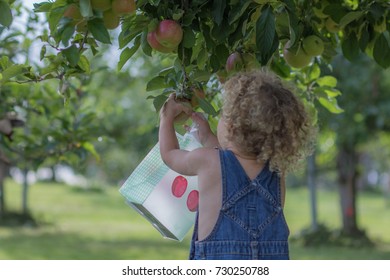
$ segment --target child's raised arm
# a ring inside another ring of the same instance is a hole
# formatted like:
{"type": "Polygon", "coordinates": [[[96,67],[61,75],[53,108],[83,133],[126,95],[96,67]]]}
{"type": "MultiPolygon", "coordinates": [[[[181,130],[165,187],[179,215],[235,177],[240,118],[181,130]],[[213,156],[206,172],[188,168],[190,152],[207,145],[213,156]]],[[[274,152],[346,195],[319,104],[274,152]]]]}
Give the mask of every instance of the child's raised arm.
{"type": "Polygon", "coordinates": [[[184,175],[197,175],[201,164],[203,152],[198,149],[190,152],[185,150],[180,149],[174,128],[174,118],[183,111],[189,115],[193,112],[189,108],[175,101],[175,97],[172,93],[164,105],[161,111],[160,116],[159,141],[161,157],[165,164],[173,170],[184,175]]]}
{"type": "Polygon", "coordinates": [[[191,116],[191,118],[196,124],[198,128],[197,135],[199,140],[203,147],[212,148],[219,147],[219,143],[216,135],[213,133],[207,120],[201,113],[197,112],[193,112],[191,116]]]}

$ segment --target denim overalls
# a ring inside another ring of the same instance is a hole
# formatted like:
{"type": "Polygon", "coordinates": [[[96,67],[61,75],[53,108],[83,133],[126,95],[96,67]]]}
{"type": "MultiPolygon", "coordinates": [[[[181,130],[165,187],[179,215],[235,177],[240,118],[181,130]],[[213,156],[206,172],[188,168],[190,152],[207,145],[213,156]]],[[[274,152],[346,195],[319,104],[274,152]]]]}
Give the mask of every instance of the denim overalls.
{"type": "Polygon", "coordinates": [[[222,175],[222,205],[217,222],[210,235],[201,241],[197,241],[198,216],[197,216],[192,239],[190,253],[190,259],[263,259],[289,259],[288,239],[289,230],[285,220],[281,204],[280,179],[276,172],[270,172],[268,162],[257,177],[251,181],[233,153],[228,150],[219,150],[222,175]]]}

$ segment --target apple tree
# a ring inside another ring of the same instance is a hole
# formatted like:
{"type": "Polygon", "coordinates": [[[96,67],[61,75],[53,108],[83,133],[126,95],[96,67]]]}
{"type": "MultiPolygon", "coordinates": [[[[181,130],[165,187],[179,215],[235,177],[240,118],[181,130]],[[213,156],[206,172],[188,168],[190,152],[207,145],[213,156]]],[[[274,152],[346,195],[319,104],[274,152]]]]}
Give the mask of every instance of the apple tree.
{"type": "MultiPolygon", "coordinates": [[[[337,149],[335,161],[337,168],[337,181],[339,186],[340,198],[340,203],[342,214],[342,224],[343,232],[356,237],[360,237],[365,234],[359,227],[357,221],[357,182],[361,175],[361,164],[362,146],[369,141],[374,141],[382,133],[388,133],[390,130],[390,84],[388,83],[390,75],[390,71],[383,71],[376,65],[369,61],[368,57],[361,56],[353,63],[338,55],[333,62],[334,69],[333,73],[340,82],[340,90],[344,93],[339,98],[339,103],[344,109],[344,114],[328,114],[323,110],[319,110],[324,130],[332,130],[335,134],[335,145],[337,149]]],[[[382,151],[385,155],[387,151],[382,151]]]]}
{"type": "MultiPolygon", "coordinates": [[[[100,133],[99,127],[92,120],[97,118],[93,107],[85,105],[85,95],[83,89],[84,80],[73,77],[71,83],[61,86],[76,91],[74,95],[66,100],[66,107],[63,99],[58,97],[59,83],[55,80],[48,79],[38,83],[32,83],[27,78],[19,79],[9,82],[9,78],[14,77],[14,74],[23,75],[37,68],[33,65],[27,65],[26,61],[30,61],[29,48],[32,42],[33,32],[39,22],[35,14],[30,14],[24,22],[24,27],[31,32],[27,35],[20,26],[14,25],[8,28],[0,27],[0,48],[1,52],[0,65],[0,152],[0,218],[4,217],[7,212],[3,181],[7,174],[10,166],[17,166],[25,174],[25,180],[29,170],[35,170],[43,166],[49,166],[59,163],[66,163],[72,165],[76,165],[89,154],[93,154],[98,157],[92,142],[100,133]]],[[[28,184],[26,179],[22,189],[22,215],[26,217],[29,213],[28,208],[28,184]]],[[[14,14],[22,13],[24,8],[20,5],[14,5],[14,14]]]]}
{"type": "MultiPolygon", "coordinates": [[[[327,66],[339,51],[348,59],[352,61],[361,53],[365,53],[383,68],[390,67],[389,5],[388,1],[327,0],[323,1],[291,0],[247,0],[213,1],[201,0],[193,1],[183,0],[169,1],[123,0],[103,1],[81,0],[58,0],[35,3],[35,13],[46,15],[48,25],[38,38],[42,41],[40,56],[47,66],[40,72],[29,71],[21,65],[10,65],[2,70],[10,73],[3,74],[2,83],[14,78],[36,81],[55,78],[65,83],[69,77],[90,71],[88,53],[95,55],[100,52],[102,44],[118,44],[121,54],[118,63],[118,71],[139,48],[146,56],[159,55],[172,57],[172,67],[163,70],[147,84],[148,90],[165,89],[159,94],[153,97],[157,110],[165,99],[167,92],[176,91],[179,96],[191,99],[193,94],[193,88],[202,88],[211,80],[216,78],[223,80],[234,71],[266,65],[283,77],[302,85],[302,94],[311,103],[316,100],[332,112],[339,111],[335,97],[341,93],[323,80],[319,85],[314,78],[309,84],[302,82],[301,73],[327,66]],[[109,32],[118,27],[118,32],[109,32]]],[[[6,7],[12,7],[11,1],[2,0],[2,24],[6,26],[12,22],[12,15],[6,7]]],[[[199,102],[200,108],[211,114],[215,114],[215,104],[210,106],[210,99],[199,102]]]]}

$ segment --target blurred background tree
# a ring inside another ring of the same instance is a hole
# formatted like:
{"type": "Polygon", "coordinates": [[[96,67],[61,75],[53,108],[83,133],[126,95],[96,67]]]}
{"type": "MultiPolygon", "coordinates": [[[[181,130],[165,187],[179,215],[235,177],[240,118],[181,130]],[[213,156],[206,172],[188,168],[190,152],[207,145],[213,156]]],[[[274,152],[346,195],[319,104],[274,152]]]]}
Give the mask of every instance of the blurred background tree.
{"type": "MultiPolygon", "coordinates": [[[[342,228],[344,233],[353,236],[360,236],[364,234],[357,224],[357,196],[359,182],[366,182],[361,187],[366,188],[368,172],[364,171],[370,165],[364,165],[364,156],[368,152],[367,147],[374,145],[378,139],[383,139],[389,132],[390,116],[389,71],[385,71],[373,63],[366,56],[358,56],[352,63],[339,55],[332,64],[333,68],[332,74],[338,79],[338,87],[343,94],[338,97],[339,106],[345,110],[342,114],[330,114],[320,108],[319,113],[319,121],[322,132],[320,138],[326,141],[331,141],[332,145],[328,145],[327,150],[323,151],[319,147],[322,160],[319,167],[321,173],[326,167],[337,171],[335,182],[338,186],[340,197],[340,207],[342,215],[342,228]],[[325,157],[328,164],[324,165],[325,157]]],[[[388,160],[379,157],[374,160],[380,162],[382,166],[388,165],[388,160]]],[[[389,150],[382,145],[383,153],[387,154],[389,150]]],[[[380,172],[388,173],[388,169],[382,167],[380,172]]],[[[384,185],[383,192],[388,188],[384,185]]]]}
{"type": "MultiPolygon", "coordinates": [[[[90,58],[91,71],[72,76],[65,80],[54,78],[35,83],[24,80],[2,85],[0,89],[0,117],[5,117],[9,112],[17,115],[24,123],[23,127],[14,129],[9,135],[0,134],[0,147],[5,162],[0,191],[0,217],[6,212],[5,201],[5,191],[2,183],[10,167],[16,167],[21,170],[23,175],[22,214],[29,216],[28,197],[29,184],[27,178],[28,173],[46,167],[51,168],[53,179],[56,178],[56,166],[67,165],[75,172],[91,178],[90,184],[99,183],[99,187],[111,184],[118,185],[157,140],[156,128],[157,120],[152,104],[146,99],[145,82],[146,77],[155,74],[158,69],[164,67],[170,60],[154,58],[149,59],[136,54],[132,60],[132,66],[139,65],[138,69],[126,66],[119,74],[113,65],[108,66],[110,58],[120,56],[115,49],[107,47],[104,53],[90,58]]],[[[14,7],[16,12],[14,25],[9,28],[0,27],[0,45],[2,66],[11,64],[20,65],[30,64],[32,68],[42,72],[44,65],[37,57],[39,51],[33,38],[39,30],[40,21],[38,17],[20,3],[14,7]]],[[[15,66],[14,71],[20,71],[24,66],[15,66]]]]}

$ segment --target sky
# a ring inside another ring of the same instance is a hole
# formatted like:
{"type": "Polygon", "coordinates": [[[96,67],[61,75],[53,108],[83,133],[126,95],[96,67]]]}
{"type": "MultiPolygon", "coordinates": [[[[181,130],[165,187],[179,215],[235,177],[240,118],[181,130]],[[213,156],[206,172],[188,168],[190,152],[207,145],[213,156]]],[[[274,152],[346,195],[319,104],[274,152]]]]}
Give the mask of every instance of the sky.
{"type": "Polygon", "coordinates": [[[44,1],[34,0],[22,0],[22,2],[26,5],[24,6],[31,8],[32,10],[33,6],[33,3],[37,3],[42,2],[44,1]]]}

